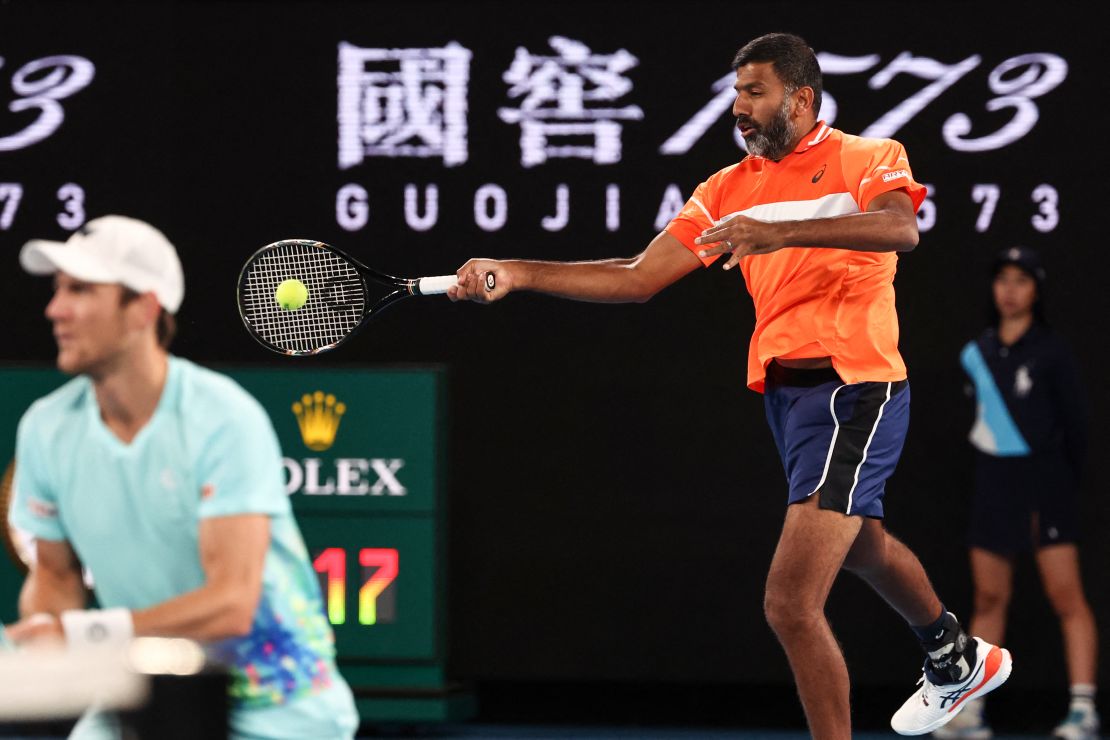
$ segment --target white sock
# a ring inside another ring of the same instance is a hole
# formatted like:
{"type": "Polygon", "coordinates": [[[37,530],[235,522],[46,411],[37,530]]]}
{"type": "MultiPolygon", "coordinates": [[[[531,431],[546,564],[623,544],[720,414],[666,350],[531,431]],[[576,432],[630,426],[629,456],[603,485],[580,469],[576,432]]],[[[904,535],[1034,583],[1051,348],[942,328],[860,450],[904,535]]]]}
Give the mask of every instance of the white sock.
{"type": "Polygon", "coordinates": [[[1074,710],[1089,711],[1093,711],[1095,707],[1094,703],[1097,692],[1097,687],[1092,684],[1075,684],[1070,687],[1070,709],[1074,710]]]}

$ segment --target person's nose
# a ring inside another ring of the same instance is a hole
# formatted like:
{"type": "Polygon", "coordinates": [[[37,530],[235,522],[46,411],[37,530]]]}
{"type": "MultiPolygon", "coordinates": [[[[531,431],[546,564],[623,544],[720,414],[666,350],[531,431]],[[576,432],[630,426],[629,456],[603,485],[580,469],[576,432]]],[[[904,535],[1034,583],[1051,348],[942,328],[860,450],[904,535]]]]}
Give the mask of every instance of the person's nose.
{"type": "Polygon", "coordinates": [[[52,322],[56,322],[62,319],[68,313],[69,307],[68,302],[62,291],[56,291],[46,306],[44,312],[45,317],[52,322]]]}
{"type": "Polygon", "coordinates": [[[738,118],[742,115],[750,117],[751,113],[750,105],[747,105],[744,101],[741,95],[737,95],[732,106],[732,113],[734,118],[738,118]]]}

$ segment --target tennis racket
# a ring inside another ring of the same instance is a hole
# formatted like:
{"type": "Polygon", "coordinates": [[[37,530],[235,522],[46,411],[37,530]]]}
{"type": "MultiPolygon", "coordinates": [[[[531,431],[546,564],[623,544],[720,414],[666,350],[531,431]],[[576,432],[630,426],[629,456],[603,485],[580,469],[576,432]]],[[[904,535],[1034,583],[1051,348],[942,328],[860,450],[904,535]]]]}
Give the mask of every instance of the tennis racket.
{"type": "MultiPolygon", "coordinates": [[[[275,242],[260,249],[248,259],[239,276],[237,294],[240,316],[249,333],[263,346],[279,354],[297,356],[314,355],[337,348],[390,305],[413,296],[442,294],[458,282],[455,275],[407,279],[395,277],[370,268],[330,245],[314,240],[292,239],[275,242]],[[303,306],[294,310],[283,309],[276,299],[277,288],[288,280],[299,280],[308,291],[303,306]],[[393,290],[377,300],[371,295],[370,284],[377,284],[393,290]]],[[[490,272],[485,279],[485,290],[493,290],[496,285],[494,275],[490,272]]]]}

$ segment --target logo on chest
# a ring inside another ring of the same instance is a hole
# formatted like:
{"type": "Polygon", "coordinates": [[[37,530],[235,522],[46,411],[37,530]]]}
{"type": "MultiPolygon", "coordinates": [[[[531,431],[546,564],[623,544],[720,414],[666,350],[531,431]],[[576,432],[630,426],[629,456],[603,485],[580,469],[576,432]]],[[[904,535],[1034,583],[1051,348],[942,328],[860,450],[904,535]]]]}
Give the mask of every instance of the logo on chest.
{"type": "Polygon", "coordinates": [[[813,175],[811,182],[815,184],[819,182],[822,178],[825,172],[827,167],[827,163],[826,162],[817,173],[813,175]]]}
{"type": "Polygon", "coordinates": [[[1026,365],[1022,365],[1017,370],[1015,374],[1014,389],[1014,394],[1019,398],[1024,398],[1028,396],[1033,387],[1033,381],[1029,369],[1026,365]]]}

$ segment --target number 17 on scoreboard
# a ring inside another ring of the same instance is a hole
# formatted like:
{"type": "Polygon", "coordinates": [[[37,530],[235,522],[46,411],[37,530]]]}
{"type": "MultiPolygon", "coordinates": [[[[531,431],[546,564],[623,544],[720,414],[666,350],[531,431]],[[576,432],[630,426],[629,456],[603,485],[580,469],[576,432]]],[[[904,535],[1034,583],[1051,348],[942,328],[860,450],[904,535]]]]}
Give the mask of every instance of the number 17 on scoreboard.
{"type": "MultiPolygon", "coordinates": [[[[362,548],[357,551],[360,570],[360,585],[357,598],[359,624],[366,626],[394,622],[396,617],[396,596],[394,584],[399,572],[399,554],[396,548],[362,548]]],[[[313,566],[320,578],[329,620],[333,625],[346,624],[347,588],[347,550],[339,547],[329,547],[320,551],[313,561],[313,566]]]]}

